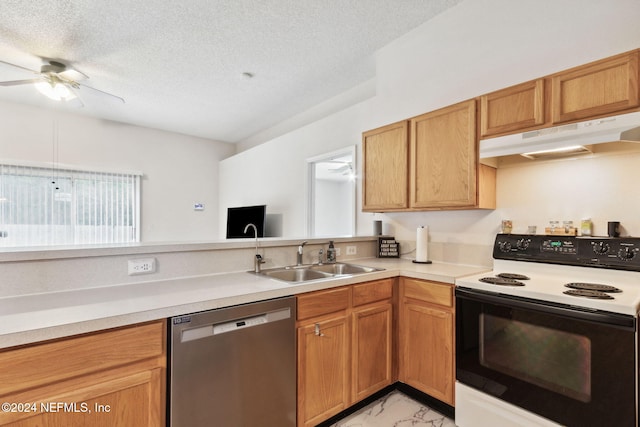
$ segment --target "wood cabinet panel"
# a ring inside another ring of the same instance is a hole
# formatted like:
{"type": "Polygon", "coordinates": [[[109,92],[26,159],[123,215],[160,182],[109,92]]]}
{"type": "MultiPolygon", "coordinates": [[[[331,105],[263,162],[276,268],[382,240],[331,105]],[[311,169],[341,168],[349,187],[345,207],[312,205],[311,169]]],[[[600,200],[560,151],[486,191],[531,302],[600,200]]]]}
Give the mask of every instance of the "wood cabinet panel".
{"type": "Polygon", "coordinates": [[[552,123],[560,123],[572,120],[592,118],[640,106],[638,88],[639,71],[638,66],[638,50],[627,54],[620,55],[572,69],[552,76],[552,123]]]}
{"type": "Polygon", "coordinates": [[[407,278],[400,278],[399,325],[399,380],[450,405],[454,405],[455,363],[455,349],[454,334],[455,320],[453,294],[454,285],[407,278]]]}
{"type": "Polygon", "coordinates": [[[165,331],[162,321],[133,327],[125,328],[37,344],[15,349],[0,351],[0,385],[0,395],[17,390],[36,387],[62,380],[72,375],[76,376],[112,368],[148,358],[158,357],[163,354],[165,331]]]}
{"type": "Polygon", "coordinates": [[[472,207],[476,206],[477,186],[477,167],[478,161],[476,131],[476,100],[470,100],[413,118],[410,127],[410,205],[414,208],[435,208],[472,207]]]}
{"type": "Polygon", "coordinates": [[[508,132],[512,132],[540,125],[545,122],[544,79],[538,79],[494,92],[480,97],[480,114],[481,136],[486,137],[508,132]]]}
{"type": "Polygon", "coordinates": [[[400,380],[450,405],[454,405],[454,386],[455,380],[453,342],[453,330],[454,320],[452,311],[438,309],[411,303],[405,303],[402,309],[402,317],[400,345],[401,359],[400,380]]]}
{"type": "Polygon", "coordinates": [[[363,164],[363,211],[381,211],[403,209],[408,208],[407,184],[409,175],[408,168],[408,121],[403,121],[362,133],[363,164]]]}
{"type": "Polygon", "coordinates": [[[304,294],[297,297],[297,319],[302,320],[323,315],[345,310],[350,306],[350,299],[351,291],[349,287],[336,288],[304,294]]]}
{"type": "Polygon", "coordinates": [[[394,279],[386,279],[363,283],[353,285],[352,288],[353,295],[352,295],[354,307],[378,301],[392,298],[394,279]]]}
{"type": "Polygon", "coordinates": [[[344,316],[340,316],[298,328],[298,426],[313,426],[345,409],[349,403],[349,344],[350,330],[348,326],[348,318],[344,316]]]}
{"type": "Polygon", "coordinates": [[[377,303],[371,307],[354,311],[352,323],[353,327],[352,375],[352,402],[361,400],[392,383],[392,306],[390,302],[377,303]]]}
{"type": "Polygon", "coordinates": [[[403,295],[405,298],[409,298],[440,305],[447,307],[453,307],[453,286],[448,284],[427,281],[416,279],[402,278],[401,282],[403,285],[403,295]]]}
{"type": "Polygon", "coordinates": [[[161,426],[165,425],[166,321],[160,321],[4,350],[0,354],[0,364],[4,367],[0,372],[0,399],[7,402],[28,402],[36,404],[37,412],[0,412],[0,426],[42,426],[112,426],[116,425],[161,426]],[[49,402],[64,406],[47,406],[49,402]]]}

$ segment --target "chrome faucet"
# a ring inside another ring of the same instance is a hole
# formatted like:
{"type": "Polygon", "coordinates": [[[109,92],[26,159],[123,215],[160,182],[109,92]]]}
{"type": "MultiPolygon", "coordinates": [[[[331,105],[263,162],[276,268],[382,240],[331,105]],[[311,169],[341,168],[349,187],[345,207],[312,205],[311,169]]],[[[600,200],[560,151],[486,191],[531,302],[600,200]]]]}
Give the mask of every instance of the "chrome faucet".
{"type": "Polygon", "coordinates": [[[256,273],[260,273],[261,271],[261,265],[265,262],[262,257],[258,252],[258,237],[257,227],[252,223],[250,223],[245,226],[244,233],[246,234],[249,227],[252,227],[254,231],[255,241],[255,251],[254,268],[254,272],[256,273]]]}
{"type": "Polygon", "coordinates": [[[298,266],[302,265],[303,253],[303,246],[307,244],[309,242],[305,241],[298,246],[297,255],[297,260],[296,265],[298,266]]]}

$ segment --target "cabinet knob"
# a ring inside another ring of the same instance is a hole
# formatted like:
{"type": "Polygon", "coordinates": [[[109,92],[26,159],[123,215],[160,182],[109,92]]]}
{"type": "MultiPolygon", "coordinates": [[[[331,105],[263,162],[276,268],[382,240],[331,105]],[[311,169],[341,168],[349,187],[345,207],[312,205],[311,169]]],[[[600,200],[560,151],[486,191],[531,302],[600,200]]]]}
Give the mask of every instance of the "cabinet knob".
{"type": "Polygon", "coordinates": [[[321,332],[320,328],[320,324],[318,323],[317,323],[313,326],[315,326],[315,335],[318,336],[322,337],[325,335],[321,332]]]}

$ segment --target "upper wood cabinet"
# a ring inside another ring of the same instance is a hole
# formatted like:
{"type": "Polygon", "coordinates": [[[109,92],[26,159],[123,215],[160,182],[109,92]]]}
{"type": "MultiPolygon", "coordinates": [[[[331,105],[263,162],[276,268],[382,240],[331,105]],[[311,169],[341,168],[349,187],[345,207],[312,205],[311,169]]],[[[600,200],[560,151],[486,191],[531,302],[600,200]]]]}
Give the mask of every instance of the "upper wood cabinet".
{"type": "Polygon", "coordinates": [[[476,128],[476,100],[470,100],[452,106],[415,117],[408,121],[399,122],[363,133],[363,211],[373,212],[484,208],[495,209],[495,169],[478,163],[476,128]]]}
{"type": "Polygon", "coordinates": [[[472,207],[476,206],[477,165],[476,114],[476,100],[470,100],[415,117],[410,122],[410,207],[415,208],[431,208],[472,207]]]}
{"type": "Polygon", "coordinates": [[[408,121],[402,121],[363,133],[362,138],[364,180],[363,181],[363,211],[383,211],[404,209],[408,208],[408,200],[407,185],[409,173],[408,168],[408,121]]]}
{"type": "Polygon", "coordinates": [[[587,64],[538,79],[493,92],[480,97],[480,137],[484,138],[537,129],[563,123],[594,119],[614,114],[635,111],[640,107],[639,76],[640,50],[630,52],[587,64]]]}
{"type": "Polygon", "coordinates": [[[639,107],[638,80],[638,50],[627,54],[620,55],[568,70],[557,74],[551,77],[552,87],[552,117],[553,123],[560,123],[577,119],[587,119],[632,108],[639,107]]]}
{"type": "Polygon", "coordinates": [[[494,92],[480,97],[480,114],[481,136],[486,137],[525,129],[544,124],[545,120],[545,88],[544,79],[539,79],[494,92]]]}

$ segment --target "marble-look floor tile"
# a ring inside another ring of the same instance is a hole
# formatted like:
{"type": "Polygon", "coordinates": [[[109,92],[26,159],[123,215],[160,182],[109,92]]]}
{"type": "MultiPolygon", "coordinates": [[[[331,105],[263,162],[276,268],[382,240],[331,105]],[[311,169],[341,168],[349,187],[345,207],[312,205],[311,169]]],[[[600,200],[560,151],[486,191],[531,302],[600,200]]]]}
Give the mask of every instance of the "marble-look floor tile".
{"type": "Polygon", "coordinates": [[[357,412],[336,423],[331,427],[451,427],[455,427],[454,421],[426,406],[410,398],[398,391],[394,391],[357,412]]]}

